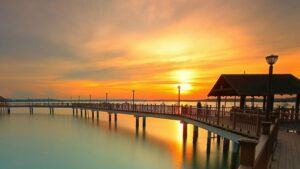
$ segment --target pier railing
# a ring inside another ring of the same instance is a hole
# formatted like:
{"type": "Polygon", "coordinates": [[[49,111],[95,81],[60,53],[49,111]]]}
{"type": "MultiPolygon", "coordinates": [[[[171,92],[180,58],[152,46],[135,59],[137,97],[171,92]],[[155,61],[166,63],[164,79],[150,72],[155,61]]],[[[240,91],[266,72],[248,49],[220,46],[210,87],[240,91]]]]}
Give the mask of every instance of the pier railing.
{"type": "Polygon", "coordinates": [[[281,122],[295,121],[300,119],[299,112],[298,114],[294,106],[290,108],[280,107],[280,106],[274,110],[274,114],[275,112],[278,116],[281,122]]]}
{"type": "MultiPolygon", "coordinates": [[[[89,103],[55,102],[9,102],[1,106],[10,107],[51,107],[86,109],[118,111],[121,112],[123,111],[139,113],[148,113],[170,115],[174,116],[178,116],[186,118],[204,123],[240,134],[257,138],[260,136],[261,130],[261,123],[265,114],[259,109],[252,109],[240,110],[236,108],[230,107],[222,107],[218,110],[216,107],[206,106],[199,108],[200,107],[186,106],[171,105],[161,104],[140,104],[118,103],[89,103]]],[[[276,115],[280,118],[285,119],[294,119],[295,117],[293,109],[279,109],[276,115]]]]}
{"type": "Polygon", "coordinates": [[[239,143],[241,147],[240,161],[240,165],[238,169],[250,169],[248,168],[257,169],[264,169],[271,168],[268,166],[270,166],[274,152],[274,150],[276,145],[279,126],[278,122],[278,118],[274,120],[273,119],[272,123],[266,123],[266,129],[259,138],[258,140],[245,139],[241,139],[240,138],[239,143]]]}

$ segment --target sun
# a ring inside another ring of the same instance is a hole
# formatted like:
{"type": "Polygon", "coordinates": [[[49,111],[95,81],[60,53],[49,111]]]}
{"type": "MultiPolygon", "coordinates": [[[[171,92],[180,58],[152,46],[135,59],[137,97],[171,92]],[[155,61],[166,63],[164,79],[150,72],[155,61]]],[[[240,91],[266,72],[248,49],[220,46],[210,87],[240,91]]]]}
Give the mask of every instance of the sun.
{"type": "Polygon", "coordinates": [[[180,86],[181,93],[188,93],[191,89],[191,87],[192,89],[191,84],[178,84],[175,86],[180,86]]]}
{"type": "Polygon", "coordinates": [[[178,88],[176,87],[180,86],[180,89],[181,93],[188,93],[192,90],[192,86],[191,84],[194,76],[194,72],[191,70],[176,70],[178,71],[174,71],[172,74],[174,80],[177,81],[177,84],[175,84],[176,90],[176,92],[178,92],[178,88]]]}

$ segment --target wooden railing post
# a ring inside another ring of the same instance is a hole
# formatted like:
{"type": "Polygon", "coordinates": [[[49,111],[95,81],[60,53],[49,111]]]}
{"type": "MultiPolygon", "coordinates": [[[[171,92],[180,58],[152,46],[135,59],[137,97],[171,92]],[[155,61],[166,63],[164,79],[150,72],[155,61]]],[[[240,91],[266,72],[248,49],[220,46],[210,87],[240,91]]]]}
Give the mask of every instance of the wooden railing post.
{"type": "Polygon", "coordinates": [[[225,107],[226,106],[222,105],[222,110],[221,108],[222,114],[222,116],[220,117],[224,117],[225,113],[225,107]]]}
{"type": "Polygon", "coordinates": [[[295,107],[296,105],[295,110],[295,117],[296,115],[295,120],[297,120],[298,122],[299,118],[299,114],[300,100],[300,94],[297,94],[296,98],[296,102],[295,107]]]}
{"type": "MultiPolygon", "coordinates": [[[[205,114],[205,120],[207,123],[208,119],[208,114],[210,110],[209,109],[207,104],[205,114]]],[[[210,108],[211,108],[211,107],[210,106],[210,108]]]]}
{"type": "Polygon", "coordinates": [[[294,113],[295,111],[295,107],[293,105],[289,116],[290,117],[289,120],[293,120],[294,113]]]}
{"type": "Polygon", "coordinates": [[[236,127],[236,114],[237,113],[233,112],[233,128],[235,131],[236,127]]]}
{"type": "Polygon", "coordinates": [[[253,169],[255,158],[255,148],[258,142],[257,140],[249,139],[245,138],[241,138],[240,140],[239,138],[240,149],[241,147],[240,160],[240,165],[238,169],[253,169]]]}
{"type": "Polygon", "coordinates": [[[263,121],[262,124],[263,128],[262,131],[263,129],[262,133],[265,135],[270,135],[270,128],[272,123],[268,121],[263,121]]]}
{"type": "Polygon", "coordinates": [[[259,136],[261,131],[261,127],[259,126],[261,126],[260,122],[261,124],[260,115],[259,117],[259,112],[257,112],[257,117],[256,121],[257,119],[256,124],[256,136],[259,136]]]}

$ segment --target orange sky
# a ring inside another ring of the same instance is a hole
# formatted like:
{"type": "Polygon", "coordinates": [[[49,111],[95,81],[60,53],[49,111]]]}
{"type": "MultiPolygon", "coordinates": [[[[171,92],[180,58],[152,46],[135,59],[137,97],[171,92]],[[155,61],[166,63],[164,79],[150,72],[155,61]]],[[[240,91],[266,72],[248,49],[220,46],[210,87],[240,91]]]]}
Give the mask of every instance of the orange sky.
{"type": "Polygon", "coordinates": [[[8,1],[0,1],[0,95],[13,98],[65,98],[75,97],[88,98],[90,93],[95,98],[104,98],[107,91],[110,98],[131,98],[131,90],[136,90],[136,98],[147,99],[177,99],[177,84],[183,85],[182,99],[203,99],[219,76],[224,73],[267,73],[268,67],[265,61],[265,56],[273,53],[279,55],[279,59],[275,66],[274,73],[291,73],[300,78],[300,35],[300,11],[296,9],[300,2],[290,0],[284,1],[207,1],[191,0],[187,2],[183,0],[159,0],[143,1],[137,0],[123,1],[113,0],[109,1],[93,0],[86,1],[68,0],[58,2],[29,0],[25,1],[12,0],[8,1]]]}

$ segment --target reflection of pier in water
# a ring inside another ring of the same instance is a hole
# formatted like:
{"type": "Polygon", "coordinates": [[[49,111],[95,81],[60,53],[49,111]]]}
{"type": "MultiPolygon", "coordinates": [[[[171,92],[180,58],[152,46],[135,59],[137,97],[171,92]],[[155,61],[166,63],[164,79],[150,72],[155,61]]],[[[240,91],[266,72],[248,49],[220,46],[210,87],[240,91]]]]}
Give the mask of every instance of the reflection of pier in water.
{"type": "MultiPolygon", "coordinates": [[[[196,169],[206,167],[217,165],[221,167],[221,166],[225,165],[226,166],[228,162],[228,158],[233,160],[234,158],[233,156],[229,154],[229,144],[224,143],[223,138],[207,130],[208,135],[200,135],[202,140],[204,136],[206,140],[206,152],[199,152],[198,149],[199,146],[204,146],[198,141],[199,133],[198,128],[195,130],[193,126],[193,134],[192,138],[188,139],[187,134],[182,136],[182,165],[192,169],[196,169]],[[219,149],[220,146],[227,146],[226,153],[223,151],[224,158],[220,157],[218,154],[222,153],[222,149],[219,149]],[[217,145],[213,145],[218,148],[215,148],[213,154],[217,154],[211,157],[211,147],[213,142],[217,145]],[[205,157],[205,161],[199,160],[201,156],[205,157]],[[187,154],[191,154],[190,161],[187,158],[187,154]],[[191,149],[186,148],[189,146],[191,149]]],[[[175,147],[170,142],[155,138],[155,137],[146,137],[146,127],[142,127],[141,131],[139,125],[136,125],[134,130],[122,127],[118,127],[117,120],[114,120],[114,116],[112,116],[110,121],[102,121],[89,118],[90,117],[84,118],[80,118],[86,123],[105,129],[110,129],[103,131],[112,132],[117,132],[117,133],[132,139],[135,138],[136,141],[141,142],[139,141],[146,142],[144,141],[150,142],[153,144],[162,146],[172,150],[175,147]]],[[[229,162],[232,164],[234,161],[229,162]]],[[[134,118],[135,121],[138,118],[134,118]]],[[[182,125],[183,128],[186,125],[182,125]]]]}

